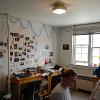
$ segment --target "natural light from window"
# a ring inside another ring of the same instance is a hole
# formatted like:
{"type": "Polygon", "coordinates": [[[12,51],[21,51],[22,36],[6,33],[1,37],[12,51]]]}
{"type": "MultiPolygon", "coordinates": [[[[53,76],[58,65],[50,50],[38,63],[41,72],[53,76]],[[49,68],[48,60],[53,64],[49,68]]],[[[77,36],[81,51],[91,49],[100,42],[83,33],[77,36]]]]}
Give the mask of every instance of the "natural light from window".
{"type": "Polygon", "coordinates": [[[85,34],[83,35],[73,35],[73,64],[79,65],[92,66],[98,66],[98,65],[100,62],[100,34],[85,34]]]}

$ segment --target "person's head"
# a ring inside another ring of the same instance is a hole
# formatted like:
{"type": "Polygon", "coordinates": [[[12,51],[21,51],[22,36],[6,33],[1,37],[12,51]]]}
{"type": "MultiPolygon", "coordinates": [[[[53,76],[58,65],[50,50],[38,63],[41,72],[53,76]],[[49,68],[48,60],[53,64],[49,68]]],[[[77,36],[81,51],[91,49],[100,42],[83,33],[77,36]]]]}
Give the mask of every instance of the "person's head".
{"type": "Polygon", "coordinates": [[[74,70],[70,68],[65,68],[63,69],[62,70],[62,84],[64,88],[68,87],[72,87],[74,85],[75,81],[76,74],[74,70]]]}

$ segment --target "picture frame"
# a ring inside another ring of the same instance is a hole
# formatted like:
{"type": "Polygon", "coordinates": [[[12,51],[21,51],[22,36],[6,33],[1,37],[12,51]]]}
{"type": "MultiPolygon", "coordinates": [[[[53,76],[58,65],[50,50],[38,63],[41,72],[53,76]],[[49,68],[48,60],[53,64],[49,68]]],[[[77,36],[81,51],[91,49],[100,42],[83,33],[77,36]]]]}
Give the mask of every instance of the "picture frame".
{"type": "Polygon", "coordinates": [[[63,44],[63,50],[69,50],[69,44],[63,44]]]}

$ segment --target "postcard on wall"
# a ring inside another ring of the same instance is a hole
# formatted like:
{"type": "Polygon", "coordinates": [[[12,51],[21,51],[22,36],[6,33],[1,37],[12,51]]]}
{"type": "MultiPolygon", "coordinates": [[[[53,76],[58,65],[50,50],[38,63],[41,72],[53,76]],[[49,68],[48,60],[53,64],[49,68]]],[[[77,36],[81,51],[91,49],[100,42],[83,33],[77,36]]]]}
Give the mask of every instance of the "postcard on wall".
{"type": "Polygon", "coordinates": [[[22,60],[22,61],[26,59],[24,58],[19,59],[22,60]]]}
{"type": "Polygon", "coordinates": [[[15,57],[18,57],[19,55],[19,53],[18,52],[14,52],[15,57]]]}
{"type": "Polygon", "coordinates": [[[12,61],[12,57],[10,57],[10,61],[12,61]]]}
{"type": "Polygon", "coordinates": [[[20,62],[20,65],[24,65],[24,62],[20,62]]]}
{"type": "Polygon", "coordinates": [[[22,52],[22,55],[26,55],[26,52],[22,52]]]}
{"type": "Polygon", "coordinates": [[[45,45],[45,49],[49,49],[49,45],[45,45]]]}
{"type": "Polygon", "coordinates": [[[49,56],[53,56],[53,52],[49,52],[49,56]]]}
{"type": "Polygon", "coordinates": [[[10,52],[10,56],[13,56],[13,52],[10,52]]]}
{"type": "Polygon", "coordinates": [[[14,44],[14,49],[17,49],[17,44],[14,44]]]}
{"type": "Polygon", "coordinates": [[[10,33],[11,36],[14,36],[14,33],[10,33]]]}
{"type": "Polygon", "coordinates": [[[20,38],[24,38],[24,35],[20,35],[20,38]]]}
{"type": "Polygon", "coordinates": [[[11,51],[13,49],[11,45],[10,48],[11,51]]]}
{"type": "Polygon", "coordinates": [[[19,62],[19,58],[14,58],[14,62],[19,62]]]}
{"type": "Polygon", "coordinates": [[[16,39],[15,37],[15,42],[19,41],[20,39],[18,36],[16,39]]]}
{"type": "Polygon", "coordinates": [[[30,39],[29,37],[25,37],[25,39],[26,41],[30,39]]]}
{"type": "Polygon", "coordinates": [[[14,33],[14,37],[18,37],[20,35],[18,33],[14,33]]]}

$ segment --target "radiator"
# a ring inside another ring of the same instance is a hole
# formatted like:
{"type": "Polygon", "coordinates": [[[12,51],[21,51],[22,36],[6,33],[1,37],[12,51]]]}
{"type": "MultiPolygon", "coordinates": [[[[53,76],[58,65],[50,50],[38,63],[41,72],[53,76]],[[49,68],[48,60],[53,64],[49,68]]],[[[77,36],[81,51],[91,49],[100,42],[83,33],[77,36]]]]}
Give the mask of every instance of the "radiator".
{"type": "Polygon", "coordinates": [[[89,76],[82,75],[78,75],[76,81],[76,89],[79,89],[91,92],[93,88],[94,82],[93,82],[91,77],[89,76]]]}

